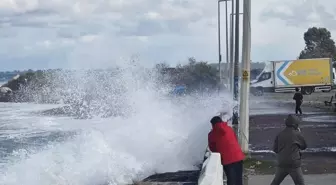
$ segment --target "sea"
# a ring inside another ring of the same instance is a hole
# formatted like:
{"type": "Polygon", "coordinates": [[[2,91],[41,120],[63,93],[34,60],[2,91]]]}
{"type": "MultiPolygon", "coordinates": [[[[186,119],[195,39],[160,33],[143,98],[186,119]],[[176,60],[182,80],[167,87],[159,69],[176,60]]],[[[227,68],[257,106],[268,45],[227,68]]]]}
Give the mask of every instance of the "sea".
{"type": "MultiPolygon", "coordinates": [[[[103,117],[97,114],[89,118],[80,118],[63,115],[46,115],[41,112],[64,106],[66,104],[43,104],[34,102],[28,103],[0,103],[0,185],[91,185],[128,184],[142,179],[150,175],[157,173],[196,169],[202,161],[207,144],[207,134],[210,129],[209,119],[221,111],[229,113],[232,102],[226,100],[232,99],[226,94],[196,94],[177,97],[170,97],[155,88],[145,85],[149,81],[139,82],[129,74],[122,82],[137,81],[136,83],[123,83],[127,88],[124,94],[123,104],[127,103],[127,109],[126,114],[103,117]],[[138,84],[136,89],[134,84],[138,84]]],[[[95,98],[102,103],[108,101],[99,97],[95,98]]],[[[112,92],[99,90],[107,94],[112,92]]],[[[90,83],[98,83],[96,80],[90,83]]]]}

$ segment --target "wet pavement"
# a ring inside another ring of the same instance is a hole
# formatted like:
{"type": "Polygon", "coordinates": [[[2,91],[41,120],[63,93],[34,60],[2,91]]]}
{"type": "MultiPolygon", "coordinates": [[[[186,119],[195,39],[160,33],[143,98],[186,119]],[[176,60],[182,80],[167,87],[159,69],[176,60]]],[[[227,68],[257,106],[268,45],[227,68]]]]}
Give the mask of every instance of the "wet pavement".
{"type": "Polygon", "coordinates": [[[187,184],[197,184],[198,179],[200,172],[201,171],[198,170],[194,171],[186,171],[170,172],[158,174],[155,174],[143,180],[144,183],[150,183],[157,182],[166,183],[177,182],[187,184]]]}
{"type": "MultiPolygon", "coordinates": [[[[304,114],[300,116],[302,122],[300,125],[301,131],[306,140],[308,146],[307,150],[303,151],[303,161],[302,163],[305,175],[306,174],[336,173],[336,114],[332,112],[329,112],[324,109],[307,106],[303,106],[304,114]]],[[[275,137],[285,126],[284,122],[288,114],[293,114],[294,103],[281,103],[277,102],[277,105],[271,102],[266,105],[269,107],[273,107],[273,113],[270,109],[267,114],[256,114],[250,116],[250,148],[253,156],[261,160],[275,161],[276,159],[271,150],[275,137]],[[284,111],[277,112],[278,109],[282,109],[284,111]]],[[[273,174],[275,171],[275,163],[271,168],[264,173],[268,174],[273,174]]]]}
{"type": "MultiPolygon", "coordinates": [[[[259,99],[251,99],[250,102],[250,116],[259,115],[289,114],[290,112],[291,114],[295,113],[295,104],[293,101],[273,100],[268,100],[257,98],[259,99]]],[[[304,102],[302,106],[302,110],[305,115],[309,115],[318,113],[322,113],[331,112],[327,110],[331,108],[329,107],[324,106],[323,101],[315,101],[313,102],[304,102]]]]}
{"type": "MultiPolygon", "coordinates": [[[[307,142],[309,149],[315,151],[322,148],[336,151],[333,147],[336,147],[336,115],[324,113],[318,114],[309,114],[301,116],[302,121],[300,127],[301,131],[307,142]]],[[[260,115],[250,116],[250,142],[252,150],[270,150],[272,146],[275,137],[281,130],[285,128],[284,121],[288,114],[276,114],[272,115],[260,115]]]]}
{"type": "MultiPolygon", "coordinates": [[[[325,174],[321,175],[306,175],[304,176],[305,180],[305,185],[321,185],[319,184],[328,185],[335,185],[336,179],[336,175],[334,174],[325,174]]],[[[247,184],[244,185],[265,185],[270,184],[273,179],[274,176],[272,175],[258,175],[254,176],[250,176],[247,184]]],[[[281,185],[294,185],[294,184],[291,178],[288,175],[281,185]]]]}
{"type": "MultiPolygon", "coordinates": [[[[310,115],[312,116],[307,116],[302,118],[302,121],[308,122],[323,123],[336,123],[336,115],[310,115]]],[[[323,124],[321,125],[327,126],[327,124],[323,124]]]]}

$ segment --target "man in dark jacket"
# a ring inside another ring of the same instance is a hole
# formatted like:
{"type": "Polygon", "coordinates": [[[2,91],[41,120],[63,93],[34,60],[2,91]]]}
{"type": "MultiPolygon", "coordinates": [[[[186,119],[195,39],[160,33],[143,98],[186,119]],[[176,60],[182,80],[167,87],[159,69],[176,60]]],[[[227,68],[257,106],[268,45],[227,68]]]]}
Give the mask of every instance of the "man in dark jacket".
{"type": "Polygon", "coordinates": [[[302,171],[301,166],[301,155],[300,150],[305,150],[307,147],[306,142],[300,131],[299,126],[300,121],[298,117],[294,115],[289,115],[285,122],[286,128],[277,135],[273,147],[273,151],[277,154],[277,158],[278,164],[275,176],[271,184],[272,185],[280,185],[281,183],[287,175],[290,175],[296,185],[304,185],[304,180],[302,171]]]}
{"type": "Polygon", "coordinates": [[[295,100],[296,106],[295,111],[297,115],[299,111],[300,114],[302,114],[301,106],[303,101],[303,96],[301,92],[299,92],[299,88],[296,88],[296,92],[293,97],[293,100],[295,100]]]}
{"type": "Polygon", "coordinates": [[[218,116],[216,116],[211,119],[212,129],[208,135],[208,141],[209,149],[213,152],[220,153],[221,157],[221,161],[224,168],[224,171],[227,177],[227,185],[243,185],[243,161],[245,157],[244,153],[243,153],[239,144],[236,136],[232,128],[218,116]]]}

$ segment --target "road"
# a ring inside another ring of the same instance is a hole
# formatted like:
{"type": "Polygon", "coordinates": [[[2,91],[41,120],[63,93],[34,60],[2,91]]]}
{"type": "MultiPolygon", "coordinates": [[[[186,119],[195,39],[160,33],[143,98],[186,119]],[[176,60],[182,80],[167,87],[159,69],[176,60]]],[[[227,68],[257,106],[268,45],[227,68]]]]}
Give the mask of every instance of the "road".
{"type": "MultiPolygon", "coordinates": [[[[285,95],[274,98],[270,96],[259,98],[251,99],[250,110],[250,142],[252,150],[269,150],[273,144],[274,136],[285,127],[284,122],[288,114],[294,113],[294,103],[290,101],[291,96],[285,94],[285,95]]],[[[336,145],[335,141],[336,137],[336,113],[328,112],[324,109],[314,107],[306,101],[303,109],[304,113],[301,117],[302,122],[300,126],[302,133],[305,137],[309,146],[309,151],[328,150],[333,150],[336,145]]],[[[318,99],[314,101],[321,102],[328,93],[316,93],[308,96],[311,99],[318,99]]]]}
{"type": "MultiPolygon", "coordinates": [[[[325,107],[321,106],[321,102],[325,101],[332,93],[315,93],[305,97],[305,103],[303,107],[304,114],[300,117],[302,121],[300,125],[301,131],[307,142],[308,148],[303,155],[303,167],[306,173],[336,173],[336,114],[330,111],[327,111],[325,107]]],[[[285,127],[284,122],[288,114],[292,114],[295,106],[291,99],[293,95],[287,94],[274,94],[276,93],[262,97],[251,97],[250,116],[250,147],[251,151],[260,154],[254,154],[263,159],[275,160],[275,156],[270,153],[275,136],[285,127]]],[[[273,173],[273,170],[268,173],[273,173]]]]}
{"type": "MultiPolygon", "coordinates": [[[[304,176],[306,185],[317,185],[321,184],[326,185],[335,185],[336,177],[336,175],[334,174],[327,174],[325,175],[308,175],[304,176]]],[[[250,176],[249,179],[248,183],[244,184],[245,185],[265,185],[270,184],[273,179],[273,175],[259,175],[255,176],[250,176]]],[[[294,184],[291,178],[288,176],[283,182],[281,185],[294,185],[294,184]]]]}
{"type": "MultiPolygon", "coordinates": [[[[310,151],[329,150],[333,150],[332,146],[335,147],[336,131],[336,115],[330,115],[320,114],[316,114],[304,115],[301,117],[302,121],[300,126],[302,134],[305,137],[309,147],[308,150],[310,151]]],[[[275,135],[279,132],[285,127],[284,121],[288,115],[277,114],[279,115],[263,115],[251,116],[250,121],[250,142],[252,150],[269,150],[272,146],[275,135]]],[[[336,151],[336,147],[334,150],[336,151]]]]}

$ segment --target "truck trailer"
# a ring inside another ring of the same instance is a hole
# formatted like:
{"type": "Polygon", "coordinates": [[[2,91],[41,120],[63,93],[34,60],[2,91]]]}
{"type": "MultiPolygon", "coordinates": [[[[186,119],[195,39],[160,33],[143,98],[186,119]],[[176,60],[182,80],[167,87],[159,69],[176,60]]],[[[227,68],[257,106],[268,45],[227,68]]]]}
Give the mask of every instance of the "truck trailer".
{"type": "Polygon", "coordinates": [[[295,88],[299,88],[303,94],[309,95],[314,92],[321,91],[330,91],[334,84],[335,75],[335,71],[332,66],[332,58],[317,58],[315,59],[304,59],[292,60],[272,61],[268,62],[262,72],[258,75],[256,79],[251,82],[251,93],[257,96],[262,96],[264,92],[294,92],[295,88]]]}

